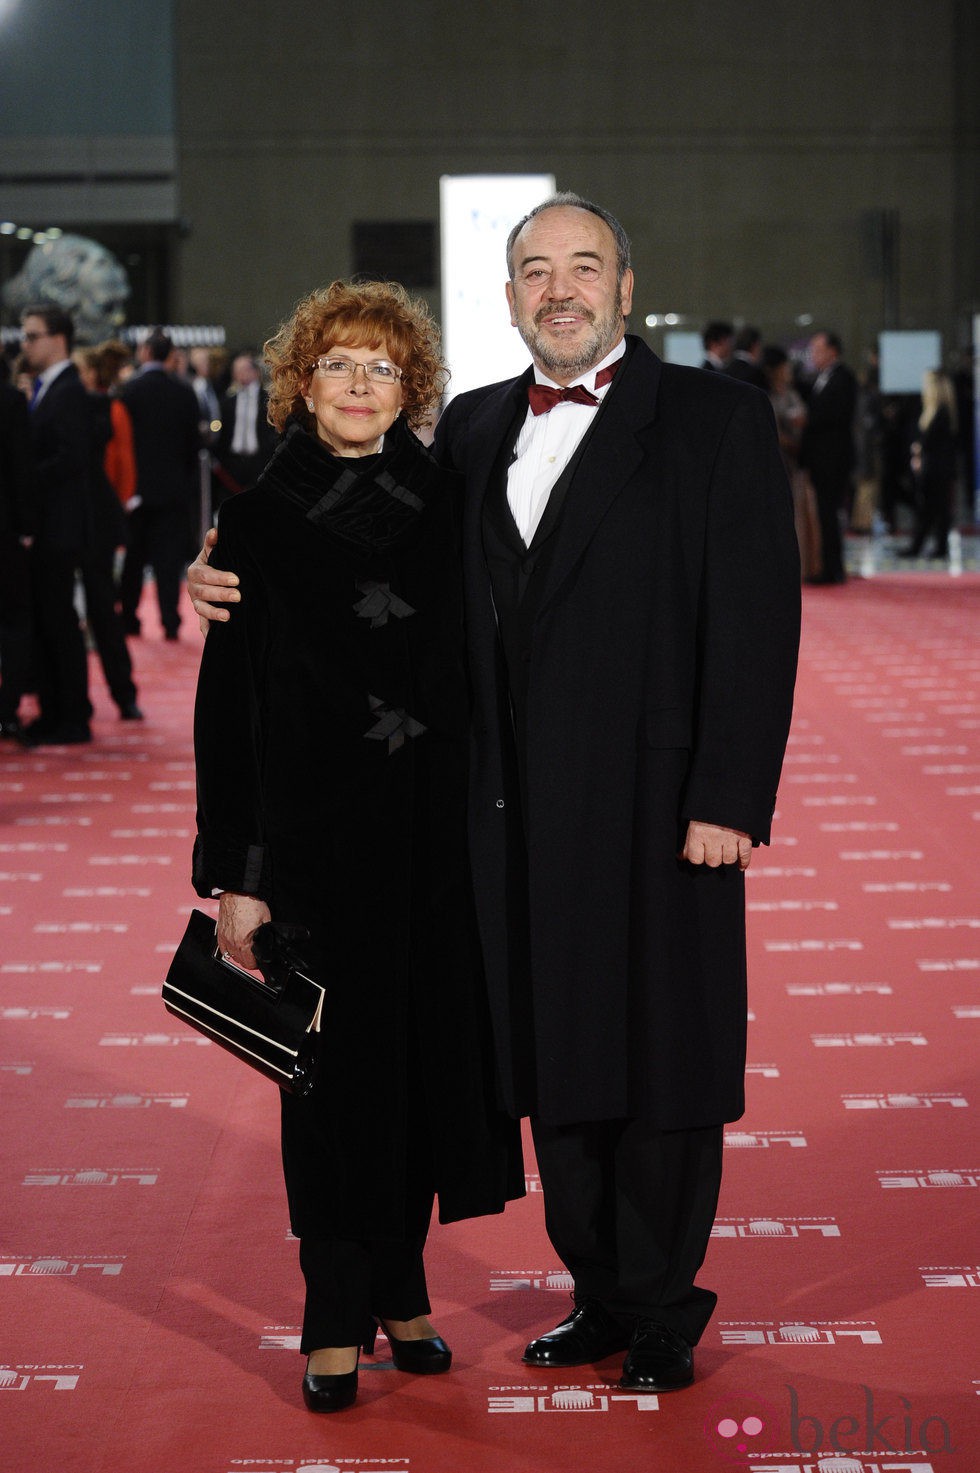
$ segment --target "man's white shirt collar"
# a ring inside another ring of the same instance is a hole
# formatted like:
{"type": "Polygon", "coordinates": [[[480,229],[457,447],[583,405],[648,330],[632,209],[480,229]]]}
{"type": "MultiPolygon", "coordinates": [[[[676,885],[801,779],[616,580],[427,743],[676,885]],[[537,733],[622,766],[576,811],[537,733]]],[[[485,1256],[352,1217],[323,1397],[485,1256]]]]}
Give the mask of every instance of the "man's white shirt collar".
{"type": "MultiPolygon", "coordinates": [[[[566,401],[558,403],[549,413],[534,416],[529,408],[515,447],[514,458],[508,470],[507,497],[516,524],[526,545],[530,544],[546,508],[552,489],[592,424],[597,410],[592,406],[566,401]]],[[[626,352],[625,338],[621,340],[601,361],[574,380],[572,386],[582,384],[602,402],[611,384],[606,384],[598,390],[594,388],[596,376],[603,369],[620,361],[626,352]]],[[[534,364],[534,378],[538,384],[561,388],[534,364]]]]}

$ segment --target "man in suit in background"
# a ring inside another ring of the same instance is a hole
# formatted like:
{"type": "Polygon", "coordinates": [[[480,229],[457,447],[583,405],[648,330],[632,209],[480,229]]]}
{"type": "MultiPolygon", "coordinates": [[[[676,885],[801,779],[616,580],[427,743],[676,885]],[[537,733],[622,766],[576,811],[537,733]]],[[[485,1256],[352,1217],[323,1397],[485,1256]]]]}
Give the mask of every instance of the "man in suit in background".
{"type": "Polygon", "coordinates": [[[131,520],[128,545],[120,586],[122,613],[127,633],[140,634],[138,612],[145,565],[153,567],[161,620],[167,641],[178,640],[180,583],[188,544],[191,504],[197,489],[198,450],[200,446],[198,398],[188,382],[169,371],[174,345],[166,334],[156,329],[139,348],[140,368],[119,393],[132,419],[137,475],[136,494],[126,506],[131,520]]]}
{"type": "Polygon", "coordinates": [[[221,400],[221,426],[214,449],[224,475],[217,475],[214,493],[215,510],[228,495],[252,485],[268,461],[275,447],[277,436],[267,419],[268,397],[262,385],[257,355],[250,351],[242,351],[234,357],[231,370],[232,382],[228,392],[221,400]]]}
{"type": "Polygon", "coordinates": [[[74,336],[73,320],[61,308],[42,303],[26,308],[21,317],[23,353],[34,380],[30,409],[30,429],[38,483],[37,532],[31,552],[36,678],[40,715],[19,737],[28,746],[90,742],[87,653],[74,602],[76,571],[85,554],[91,534],[92,494],[90,479],[93,460],[94,428],[88,397],[70,357],[74,336]]]}
{"type": "Polygon", "coordinates": [[[834,333],[820,330],[811,337],[809,345],[810,362],[815,375],[808,402],[808,415],[801,440],[800,466],[808,471],[816,497],[822,547],[822,572],[806,581],[821,584],[843,584],[846,580],[840,515],[849,502],[856,459],[856,440],[857,382],[853,373],[841,360],[842,343],[834,333]]]}
{"type": "Polygon", "coordinates": [[[730,322],[719,320],[712,320],[707,323],[702,333],[702,342],[705,356],[700,367],[708,371],[724,371],[732,354],[734,339],[734,328],[730,322]]]}
{"type": "Polygon", "coordinates": [[[758,329],[750,326],[745,326],[739,330],[734,339],[734,351],[724,370],[732,377],[751,384],[768,393],[768,384],[762,368],[762,355],[763,349],[762,336],[758,329]]]}
{"type": "MultiPolygon", "coordinates": [[[[768,398],[722,375],[664,364],[624,327],[633,294],[628,240],[614,216],[574,195],[560,195],[533,210],[510,234],[507,293],[512,320],[532,354],[533,367],[518,379],[463,393],[451,402],[436,431],[435,453],[466,476],[463,545],[469,663],[474,696],[469,843],[502,1097],[511,1114],[531,1116],[550,1241],[574,1278],[573,1312],[524,1350],[526,1364],[563,1370],[626,1352],[620,1385],[650,1391],[681,1388],[693,1380],[693,1353],[717,1297],[694,1283],[708,1244],[720,1184],[723,1125],[743,1112],[746,1009],[743,875],[755,843],[767,842],[791,708],[799,624],[799,569],[791,502],[768,398]]],[[[203,554],[191,570],[195,608],[206,617],[225,617],[204,600],[235,602],[234,577],[207,569],[203,554]]]]}
{"type": "Polygon", "coordinates": [[[198,345],[190,349],[188,356],[190,372],[189,381],[198,400],[199,407],[201,443],[209,447],[214,444],[220,427],[221,407],[215,380],[215,363],[220,350],[198,345]]]}
{"type": "Polygon", "coordinates": [[[8,362],[4,357],[0,382],[0,738],[19,738],[22,729],[18,714],[21,697],[29,687],[31,654],[32,604],[30,577],[30,551],[36,527],[37,484],[31,442],[27,397],[7,381],[8,362]]]}

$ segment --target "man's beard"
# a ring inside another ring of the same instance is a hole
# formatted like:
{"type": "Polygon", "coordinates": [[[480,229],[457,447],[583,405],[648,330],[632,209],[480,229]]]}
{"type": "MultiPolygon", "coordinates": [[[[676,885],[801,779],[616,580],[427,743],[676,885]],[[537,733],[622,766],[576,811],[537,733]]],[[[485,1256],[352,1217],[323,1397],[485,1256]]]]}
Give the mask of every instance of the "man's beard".
{"type": "Polygon", "coordinates": [[[554,377],[577,377],[599,363],[613,347],[622,332],[623,317],[619,306],[612,307],[607,315],[599,317],[583,304],[568,300],[539,310],[533,322],[519,315],[517,322],[518,331],[538,364],[554,377]],[[592,330],[575,344],[569,343],[567,347],[544,336],[537,325],[546,317],[558,316],[568,312],[584,317],[592,330]]]}

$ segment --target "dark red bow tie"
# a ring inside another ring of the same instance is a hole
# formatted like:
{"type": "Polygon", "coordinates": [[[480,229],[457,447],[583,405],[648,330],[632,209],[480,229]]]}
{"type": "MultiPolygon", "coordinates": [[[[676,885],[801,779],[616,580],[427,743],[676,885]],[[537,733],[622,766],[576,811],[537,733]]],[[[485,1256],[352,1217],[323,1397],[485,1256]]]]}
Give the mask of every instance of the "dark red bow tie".
{"type": "MultiPolygon", "coordinates": [[[[599,403],[596,394],[581,385],[559,388],[532,382],[528,387],[528,400],[533,415],[537,416],[551,410],[557,403],[565,401],[596,407],[599,403]]],[[[612,381],[618,366],[618,362],[603,369],[596,375],[595,384],[596,391],[612,381]]]]}

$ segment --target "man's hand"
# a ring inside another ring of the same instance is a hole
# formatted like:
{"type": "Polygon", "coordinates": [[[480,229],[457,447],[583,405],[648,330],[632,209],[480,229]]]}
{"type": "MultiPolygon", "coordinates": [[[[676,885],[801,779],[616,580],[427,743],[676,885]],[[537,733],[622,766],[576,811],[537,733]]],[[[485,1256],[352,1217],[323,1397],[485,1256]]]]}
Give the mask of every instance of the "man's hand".
{"type": "Polygon", "coordinates": [[[232,572],[210,568],[208,559],[217,539],[217,532],[212,527],[206,534],[203,546],[197,557],[187,568],[187,584],[193,607],[198,614],[202,634],[207,634],[209,621],[228,621],[231,612],[219,606],[225,603],[237,603],[241,596],[238,590],[239,577],[232,572]]]}
{"type": "Polygon", "coordinates": [[[217,924],[217,942],[222,954],[248,970],[255,970],[257,965],[252,949],[252,939],[257,928],[271,919],[271,913],[266,903],[253,896],[226,891],[220,896],[217,924]]]}
{"type": "Polygon", "coordinates": [[[690,863],[696,865],[704,864],[711,867],[738,863],[740,869],[744,871],[750,866],[752,851],[752,840],[750,834],[724,827],[690,820],[681,857],[690,863]]]}

